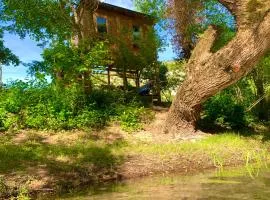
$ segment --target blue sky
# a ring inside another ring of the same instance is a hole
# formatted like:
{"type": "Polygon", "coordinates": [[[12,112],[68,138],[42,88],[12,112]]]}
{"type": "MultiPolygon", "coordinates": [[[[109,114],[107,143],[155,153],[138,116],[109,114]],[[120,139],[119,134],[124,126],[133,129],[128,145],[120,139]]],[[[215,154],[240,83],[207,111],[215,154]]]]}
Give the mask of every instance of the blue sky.
{"type": "MultiPolygon", "coordinates": [[[[41,58],[40,54],[42,53],[42,49],[36,45],[38,44],[32,40],[28,37],[27,37],[23,40],[21,40],[18,36],[6,33],[4,36],[5,45],[9,48],[19,57],[22,62],[26,63],[30,62],[34,60],[40,60],[41,58]]],[[[3,79],[4,83],[8,82],[9,81],[18,79],[23,80],[27,79],[27,68],[22,65],[16,67],[10,66],[3,66],[3,79]]],[[[105,0],[105,2],[112,4],[130,9],[134,9],[131,0],[105,0]]],[[[159,59],[162,60],[169,60],[173,59],[175,55],[173,52],[172,48],[169,44],[165,51],[159,54],[159,59]]]]}

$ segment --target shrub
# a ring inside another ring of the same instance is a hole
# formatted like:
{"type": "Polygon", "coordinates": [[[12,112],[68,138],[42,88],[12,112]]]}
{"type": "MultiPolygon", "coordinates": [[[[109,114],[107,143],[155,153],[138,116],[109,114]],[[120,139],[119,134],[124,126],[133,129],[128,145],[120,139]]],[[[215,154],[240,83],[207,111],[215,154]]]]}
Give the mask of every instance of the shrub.
{"type": "Polygon", "coordinates": [[[143,109],[136,95],[126,94],[126,95],[121,91],[112,88],[108,89],[95,89],[90,96],[84,95],[82,88],[75,85],[65,89],[60,89],[51,84],[36,82],[23,83],[21,82],[11,83],[6,89],[0,91],[0,130],[7,130],[11,128],[24,128],[53,130],[72,129],[97,128],[101,128],[105,126],[108,121],[118,119],[124,129],[135,130],[139,128],[141,120],[140,115],[146,109],[143,109]]]}
{"type": "Polygon", "coordinates": [[[5,129],[5,123],[6,113],[5,109],[1,108],[0,109],[0,131],[6,130],[5,129]]]}
{"type": "Polygon", "coordinates": [[[226,127],[234,128],[238,129],[244,127],[246,123],[245,115],[244,106],[240,104],[235,102],[231,93],[224,91],[213,97],[204,104],[204,120],[226,127]]]}
{"type": "Polygon", "coordinates": [[[139,108],[131,106],[130,107],[126,107],[123,111],[119,116],[119,118],[121,126],[125,131],[130,132],[138,130],[141,128],[140,117],[143,111],[143,108],[139,108]]]}

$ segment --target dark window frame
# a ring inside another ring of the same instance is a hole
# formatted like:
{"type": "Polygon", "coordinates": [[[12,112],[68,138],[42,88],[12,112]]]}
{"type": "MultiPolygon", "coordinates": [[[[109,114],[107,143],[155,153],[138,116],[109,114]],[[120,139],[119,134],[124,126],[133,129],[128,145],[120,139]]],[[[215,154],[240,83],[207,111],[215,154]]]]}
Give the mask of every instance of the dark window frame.
{"type": "Polygon", "coordinates": [[[138,43],[141,39],[142,37],[141,26],[137,25],[133,25],[132,28],[132,33],[133,45],[134,47],[138,47],[139,46],[138,43]]]}
{"type": "Polygon", "coordinates": [[[97,31],[97,32],[101,34],[105,34],[108,33],[108,29],[107,24],[108,26],[108,21],[106,17],[98,16],[96,17],[97,31]]]}

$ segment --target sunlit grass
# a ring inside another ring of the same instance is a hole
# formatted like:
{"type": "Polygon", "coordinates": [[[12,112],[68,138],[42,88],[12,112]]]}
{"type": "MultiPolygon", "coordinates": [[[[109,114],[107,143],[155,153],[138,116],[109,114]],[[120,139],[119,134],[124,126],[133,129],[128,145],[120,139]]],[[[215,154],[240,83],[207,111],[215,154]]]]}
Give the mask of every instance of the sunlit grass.
{"type": "Polygon", "coordinates": [[[240,135],[236,133],[224,133],[226,134],[215,135],[196,141],[184,141],[161,144],[153,144],[137,143],[136,145],[128,147],[129,151],[140,154],[159,156],[164,159],[172,157],[176,155],[180,155],[199,158],[200,157],[204,158],[208,158],[212,160],[215,166],[220,167],[234,161],[238,162],[246,162],[250,163],[254,162],[261,163],[267,162],[269,159],[268,153],[269,142],[261,142],[261,137],[245,137],[240,135]]]}

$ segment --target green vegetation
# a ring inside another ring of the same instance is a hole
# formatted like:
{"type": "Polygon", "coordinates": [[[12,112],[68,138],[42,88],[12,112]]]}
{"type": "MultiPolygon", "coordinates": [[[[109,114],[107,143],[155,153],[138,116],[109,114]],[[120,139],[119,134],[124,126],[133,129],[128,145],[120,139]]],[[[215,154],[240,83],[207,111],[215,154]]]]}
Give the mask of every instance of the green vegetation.
{"type": "Polygon", "coordinates": [[[40,184],[48,184],[59,191],[66,191],[83,183],[82,176],[84,176],[87,182],[91,182],[92,183],[100,181],[102,175],[113,173],[115,166],[119,165],[122,161],[122,156],[114,152],[121,146],[119,142],[108,144],[103,140],[96,141],[92,139],[93,135],[90,133],[61,133],[55,134],[47,132],[38,133],[29,131],[25,133],[24,137],[20,142],[19,135],[8,134],[5,136],[1,136],[0,155],[1,155],[0,172],[4,177],[1,182],[1,188],[3,192],[0,197],[11,196],[14,194],[18,194],[18,198],[27,199],[28,195],[27,191],[32,192],[40,186],[35,186],[35,183],[40,184]],[[16,176],[17,182],[13,183],[5,182],[5,176],[13,172],[16,172],[16,176]],[[45,174],[38,174],[44,170],[45,174]],[[14,139],[19,143],[14,144],[14,139]]]}
{"type": "Polygon", "coordinates": [[[140,143],[130,147],[130,151],[134,151],[140,154],[145,154],[158,155],[165,159],[170,159],[170,156],[178,155],[187,156],[187,155],[191,157],[196,156],[207,159],[212,161],[215,165],[219,163],[223,166],[229,165],[232,160],[230,159],[235,159],[239,161],[245,161],[248,163],[255,160],[260,159],[262,165],[265,165],[269,159],[267,151],[268,153],[269,142],[263,143],[261,141],[264,137],[264,135],[259,135],[252,137],[244,137],[239,134],[235,133],[226,133],[217,135],[210,137],[197,141],[192,142],[188,141],[163,144],[150,144],[140,143]]]}
{"type": "Polygon", "coordinates": [[[251,127],[250,128],[259,123],[269,124],[270,112],[269,89],[269,67],[270,69],[269,55],[266,55],[260,62],[250,75],[240,81],[234,85],[219,93],[213,97],[208,100],[204,105],[201,123],[205,126],[211,127],[214,123],[220,127],[232,129],[242,129],[247,127],[251,127]]]}
{"type": "MultiPolygon", "coordinates": [[[[269,86],[270,68],[269,55],[266,55],[259,63],[253,72],[249,75],[230,87],[212,97],[203,104],[201,119],[197,124],[206,131],[211,131],[213,132],[223,130],[238,130],[250,128],[255,128],[257,124],[263,123],[268,125],[270,116],[269,86]]],[[[183,82],[186,73],[184,67],[185,61],[176,61],[174,62],[167,62],[163,63],[167,66],[168,71],[166,74],[166,87],[163,88],[162,95],[164,101],[172,101],[173,99],[179,83],[183,82]]],[[[222,43],[226,41],[225,37],[224,39],[222,43]]]]}
{"type": "MultiPolygon", "coordinates": [[[[210,24],[214,24],[217,31],[217,37],[211,50],[214,55],[235,38],[236,32],[233,17],[216,0],[206,1],[185,1],[187,7],[178,7],[183,18],[181,23],[173,30],[180,56],[176,61],[162,63],[158,61],[158,51],[162,51],[168,39],[162,32],[171,24],[165,19],[167,7],[166,0],[134,0],[136,9],[148,14],[157,23],[157,27],[127,27],[125,22],[116,31],[119,35],[87,33],[96,29],[91,26],[96,23],[90,20],[98,1],[73,1],[30,0],[22,2],[13,0],[2,0],[0,4],[0,64],[9,65],[17,65],[21,62],[4,44],[3,35],[4,31],[15,33],[23,38],[27,35],[41,43],[44,48],[41,60],[26,64],[33,81],[15,81],[0,87],[0,198],[11,198],[21,200],[27,200],[45,191],[54,193],[69,192],[90,184],[148,175],[156,173],[198,171],[210,168],[217,168],[221,171],[226,166],[242,165],[246,167],[251,175],[255,173],[254,169],[268,166],[269,160],[270,136],[269,132],[270,104],[270,54],[266,54],[249,75],[230,87],[216,94],[219,86],[213,85],[209,88],[218,88],[210,92],[205,91],[199,98],[198,83],[203,83],[205,76],[199,77],[200,69],[192,70],[217,58],[207,60],[209,52],[205,54],[206,60],[192,60],[190,69],[187,69],[188,58],[197,42],[197,38],[210,24]],[[162,134],[168,108],[161,105],[170,105],[174,98],[178,87],[187,77],[196,88],[188,84],[183,93],[193,91],[189,94],[178,94],[187,98],[183,104],[179,105],[179,113],[183,115],[183,119],[177,114],[174,122],[180,121],[188,125],[196,122],[198,112],[202,111],[196,127],[208,133],[213,131],[213,135],[197,132],[184,133],[188,129],[183,129],[183,134],[162,134]],[[147,84],[151,90],[144,96],[138,96],[139,84],[147,84]],[[162,103],[155,97],[162,93],[162,103]],[[182,113],[182,107],[187,107],[182,113]],[[157,106],[153,106],[156,99],[157,106]],[[192,101],[197,98],[196,103],[192,101]]],[[[247,5],[249,11],[261,9],[260,1],[250,0],[247,5]]],[[[240,69],[226,73],[223,71],[219,74],[226,78],[236,76],[240,69]]],[[[214,63],[215,67],[221,65],[220,69],[214,68],[213,72],[226,68],[220,63],[214,63]]],[[[211,71],[201,69],[202,73],[211,71]]],[[[225,54],[221,61],[227,59],[225,54]]]]}
{"type": "Polygon", "coordinates": [[[13,64],[14,65],[18,65],[19,63],[19,58],[11,52],[11,50],[6,47],[5,48],[3,37],[3,31],[0,27],[0,65],[9,65],[13,64]]]}
{"type": "Polygon", "coordinates": [[[134,130],[139,128],[141,123],[148,118],[145,116],[146,110],[140,101],[136,99],[136,93],[132,93],[124,94],[123,92],[119,92],[117,89],[109,88],[101,90],[94,90],[90,96],[86,96],[83,91],[83,90],[78,87],[74,87],[63,90],[45,82],[34,82],[30,83],[16,82],[5,88],[3,88],[0,93],[0,127],[2,131],[9,130],[31,129],[48,130],[90,129],[92,128],[97,129],[102,128],[112,121],[119,121],[121,125],[124,129],[134,130]],[[144,120],[141,116],[144,116],[144,120]]]}

